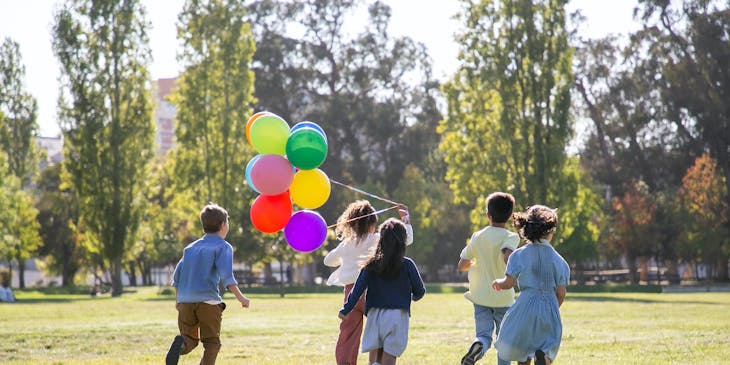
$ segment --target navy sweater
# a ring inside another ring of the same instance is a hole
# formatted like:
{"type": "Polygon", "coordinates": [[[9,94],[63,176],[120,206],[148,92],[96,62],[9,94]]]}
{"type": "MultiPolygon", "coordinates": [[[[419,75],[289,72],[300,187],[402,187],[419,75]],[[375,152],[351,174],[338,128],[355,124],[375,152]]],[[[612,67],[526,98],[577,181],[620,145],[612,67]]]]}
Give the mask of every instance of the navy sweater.
{"type": "Polygon", "coordinates": [[[410,311],[411,300],[416,301],[422,298],[426,291],[425,286],[416,266],[410,258],[405,257],[400,268],[399,276],[395,277],[383,277],[372,271],[365,269],[361,270],[353,288],[340,312],[345,315],[352,311],[364,291],[367,289],[365,304],[365,312],[366,316],[370,308],[403,309],[410,311]]]}

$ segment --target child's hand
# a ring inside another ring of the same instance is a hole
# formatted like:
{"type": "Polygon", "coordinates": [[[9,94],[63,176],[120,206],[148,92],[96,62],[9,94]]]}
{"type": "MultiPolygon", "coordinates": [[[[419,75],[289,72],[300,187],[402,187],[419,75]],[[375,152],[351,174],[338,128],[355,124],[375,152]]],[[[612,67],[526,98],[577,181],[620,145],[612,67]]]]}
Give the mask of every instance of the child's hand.
{"type": "Polygon", "coordinates": [[[409,216],[408,207],[402,204],[398,206],[398,213],[403,223],[408,224],[410,223],[409,216]]]}
{"type": "Polygon", "coordinates": [[[492,284],[492,288],[497,291],[501,291],[502,289],[500,284],[499,279],[495,279],[492,284]]]}
{"type": "Polygon", "coordinates": [[[248,308],[250,304],[250,300],[247,297],[243,296],[240,298],[238,298],[238,299],[241,304],[243,308],[248,308]]]}
{"type": "Polygon", "coordinates": [[[344,320],[346,316],[340,312],[338,312],[338,317],[340,320],[344,320]]]}

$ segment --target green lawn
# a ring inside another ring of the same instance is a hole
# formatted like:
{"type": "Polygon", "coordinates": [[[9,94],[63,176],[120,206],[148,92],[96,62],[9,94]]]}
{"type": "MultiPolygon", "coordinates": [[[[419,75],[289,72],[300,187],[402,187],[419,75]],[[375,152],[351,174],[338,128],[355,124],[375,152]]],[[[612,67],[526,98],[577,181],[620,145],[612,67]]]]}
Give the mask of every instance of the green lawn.
{"type": "MultiPolygon", "coordinates": [[[[563,343],[556,364],[730,364],[728,337],[730,329],[730,293],[664,294],[634,293],[570,293],[562,309],[564,325],[563,343]]],[[[155,288],[141,288],[120,298],[105,298],[92,299],[85,295],[43,295],[33,291],[16,292],[19,303],[0,305],[0,364],[161,364],[172,337],[176,334],[176,315],[172,296],[157,296],[155,288]]],[[[341,299],[339,294],[292,294],[283,299],[271,294],[251,294],[251,308],[243,311],[230,296],[225,299],[229,307],[224,314],[222,337],[223,346],[218,364],[332,364],[339,322],[336,315],[341,299]]],[[[473,337],[472,306],[458,293],[431,293],[413,305],[408,348],[398,364],[438,365],[457,363],[473,337]]],[[[203,346],[181,358],[181,364],[198,364],[203,346]]],[[[495,364],[495,353],[492,348],[480,364],[495,364]]],[[[361,355],[360,364],[366,364],[366,355],[361,355]]]]}

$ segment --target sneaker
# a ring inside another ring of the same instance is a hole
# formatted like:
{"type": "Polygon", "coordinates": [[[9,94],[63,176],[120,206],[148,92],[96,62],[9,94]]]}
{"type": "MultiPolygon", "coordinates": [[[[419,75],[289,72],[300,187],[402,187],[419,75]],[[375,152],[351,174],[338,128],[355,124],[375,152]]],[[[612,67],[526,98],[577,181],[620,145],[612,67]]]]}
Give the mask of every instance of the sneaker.
{"type": "Polygon", "coordinates": [[[483,348],[483,344],[479,341],[475,341],[470,347],[466,354],[462,357],[461,361],[461,365],[474,365],[478,359],[482,352],[483,348]]]}
{"type": "Polygon", "coordinates": [[[165,365],[177,365],[181,353],[183,348],[184,341],[183,336],[179,335],[174,338],[174,339],[168,351],[166,356],[166,360],[165,365]]]}
{"type": "Polygon", "coordinates": [[[545,354],[542,350],[537,350],[535,353],[535,365],[546,365],[545,354]]]}

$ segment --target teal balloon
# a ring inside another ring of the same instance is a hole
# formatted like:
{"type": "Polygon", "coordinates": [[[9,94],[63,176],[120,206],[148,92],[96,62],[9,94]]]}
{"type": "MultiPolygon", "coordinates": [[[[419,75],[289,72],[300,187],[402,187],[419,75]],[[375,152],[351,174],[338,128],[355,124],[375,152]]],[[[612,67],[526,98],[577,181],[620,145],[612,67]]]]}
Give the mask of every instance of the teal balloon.
{"type": "Polygon", "coordinates": [[[291,164],[302,170],[310,170],[319,167],[324,161],[326,157],[328,149],[328,145],[322,133],[311,127],[303,127],[291,133],[286,144],[286,155],[291,164]]]}
{"type": "Polygon", "coordinates": [[[256,155],[249,161],[245,169],[245,176],[247,183],[255,192],[260,194],[261,193],[256,187],[253,183],[251,179],[251,172],[254,165],[261,157],[263,155],[256,155]]]}
{"type": "Polygon", "coordinates": [[[290,132],[290,128],[286,121],[277,115],[271,114],[258,117],[251,126],[250,130],[250,134],[252,145],[258,153],[263,155],[268,154],[285,155],[286,151],[286,145],[290,132]]]}

